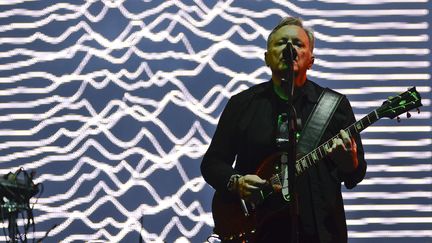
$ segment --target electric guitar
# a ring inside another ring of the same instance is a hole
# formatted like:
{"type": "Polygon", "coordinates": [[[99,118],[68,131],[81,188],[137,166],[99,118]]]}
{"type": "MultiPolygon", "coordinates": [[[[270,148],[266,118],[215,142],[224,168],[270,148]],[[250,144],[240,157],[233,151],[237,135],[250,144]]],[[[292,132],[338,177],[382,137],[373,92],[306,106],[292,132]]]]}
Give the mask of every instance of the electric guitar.
{"type": "MultiPolygon", "coordinates": [[[[212,205],[212,213],[215,226],[214,231],[223,242],[253,242],[253,239],[257,223],[255,215],[255,210],[259,210],[259,205],[270,195],[281,191],[272,188],[281,188],[283,174],[280,169],[280,162],[275,162],[281,158],[279,153],[271,156],[262,162],[256,173],[259,177],[268,181],[270,185],[261,191],[261,197],[257,203],[251,207],[238,198],[234,199],[227,199],[216,192],[213,198],[212,205]]],[[[421,106],[421,95],[417,92],[414,86],[407,91],[384,101],[382,105],[368,114],[360,120],[347,127],[345,131],[350,137],[354,134],[358,134],[373,123],[384,117],[392,119],[397,117],[398,123],[400,120],[399,115],[406,112],[408,118],[412,115],[408,112],[416,107],[419,114],[420,110],[417,108],[421,106]]],[[[338,134],[305,155],[295,160],[295,176],[300,175],[328,155],[328,148],[332,146],[333,139],[339,136],[338,134]]]]}

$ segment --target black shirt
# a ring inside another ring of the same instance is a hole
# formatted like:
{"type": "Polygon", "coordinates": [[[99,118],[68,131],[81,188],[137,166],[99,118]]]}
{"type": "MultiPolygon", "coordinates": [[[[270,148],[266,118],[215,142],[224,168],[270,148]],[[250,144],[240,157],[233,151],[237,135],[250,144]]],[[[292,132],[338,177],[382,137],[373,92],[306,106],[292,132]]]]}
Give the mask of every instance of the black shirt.
{"type": "MultiPolygon", "coordinates": [[[[277,116],[285,109],[283,103],[275,93],[273,89],[273,82],[269,81],[252,87],[232,97],[228,102],[221,116],[210,146],[204,156],[201,166],[202,175],[207,182],[219,192],[228,195],[227,186],[230,177],[234,174],[254,174],[262,161],[278,151],[275,141],[277,122],[277,116]],[[235,160],[235,168],[231,167],[235,160]]],[[[310,235],[315,235],[321,240],[318,242],[347,242],[347,232],[341,190],[341,181],[349,190],[363,179],[366,171],[366,164],[362,144],[359,136],[355,135],[358,153],[358,166],[356,170],[348,175],[338,171],[334,162],[328,156],[297,178],[297,184],[301,230],[310,235]]],[[[303,86],[295,91],[294,104],[297,114],[303,123],[307,120],[323,89],[314,82],[307,80],[303,86]]],[[[326,141],[356,121],[348,99],[344,96],[327,128],[322,137],[322,142],[326,141]]],[[[280,225],[287,225],[289,221],[273,223],[280,225]]]]}

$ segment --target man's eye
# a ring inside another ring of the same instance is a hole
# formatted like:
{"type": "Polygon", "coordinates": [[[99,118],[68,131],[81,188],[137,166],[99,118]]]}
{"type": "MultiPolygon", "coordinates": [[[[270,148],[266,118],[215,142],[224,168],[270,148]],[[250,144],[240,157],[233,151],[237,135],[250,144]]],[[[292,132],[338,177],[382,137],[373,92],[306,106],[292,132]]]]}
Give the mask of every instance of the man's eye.
{"type": "Polygon", "coordinates": [[[293,44],[296,46],[301,47],[304,45],[300,42],[297,42],[293,44]]]}

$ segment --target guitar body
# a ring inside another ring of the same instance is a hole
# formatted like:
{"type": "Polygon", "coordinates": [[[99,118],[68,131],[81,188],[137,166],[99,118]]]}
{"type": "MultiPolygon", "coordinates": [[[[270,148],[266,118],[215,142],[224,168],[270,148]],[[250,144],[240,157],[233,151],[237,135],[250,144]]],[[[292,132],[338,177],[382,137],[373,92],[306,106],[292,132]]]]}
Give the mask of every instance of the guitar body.
{"type": "Polygon", "coordinates": [[[232,243],[239,242],[254,242],[254,236],[256,229],[256,224],[257,226],[255,211],[249,208],[249,215],[245,215],[242,208],[240,198],[227,198],[216,192],[214,195],[212,203],[212,209],[213,219],[215,224],[214,229],[214,233],[218,235],[222,242],[228,242],[232,243]]]}
{"type": "MultiPolygon", "coordinates": [[[[223,242],[228,242],[232,243],[239,242],[246,242],[251,243],[255,242],[255,235],[257,227],[259,223],[256,216],[256,211],[260,208],[254,208],[247,203],[244,204],[249,214],[245,216],[245,211],[242,207],[242,203],[239,197],[235,197],[230,195],[225,197],[219,193],[215,192],[212,203],[212,212],[215,225],[214,229],[214,233],[218,235],[223,242]]],[[[274,154],[263,161],[256,174],[261,178],[267,180],[273,175],[278,164],[276,163],[280,156],[280,154],[274,154]]],[[[267,188],[266,192],[269,194],[273,193],[272,188],[267,188]]]]}

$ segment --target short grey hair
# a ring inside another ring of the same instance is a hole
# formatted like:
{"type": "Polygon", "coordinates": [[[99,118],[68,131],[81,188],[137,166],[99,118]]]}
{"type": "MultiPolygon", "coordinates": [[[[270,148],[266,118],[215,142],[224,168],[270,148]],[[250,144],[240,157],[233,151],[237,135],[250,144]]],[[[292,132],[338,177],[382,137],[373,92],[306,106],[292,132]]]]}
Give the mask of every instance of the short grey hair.
{"type": "Polygon", "coordinates": [[[314,34],[312,29],[304,27],[302,19],[297,17],[286,17],[282,19],[277,26],[273,28],[273,29],[270,33],[267,39],[267,48],[269,47],[269,43],[272,35],[279,29],[284,26],[289,25],[293,25],[301,27],[306,33],[308,37],[309,41],[310,48],[313,53],[315,39],[314,34]]]}

